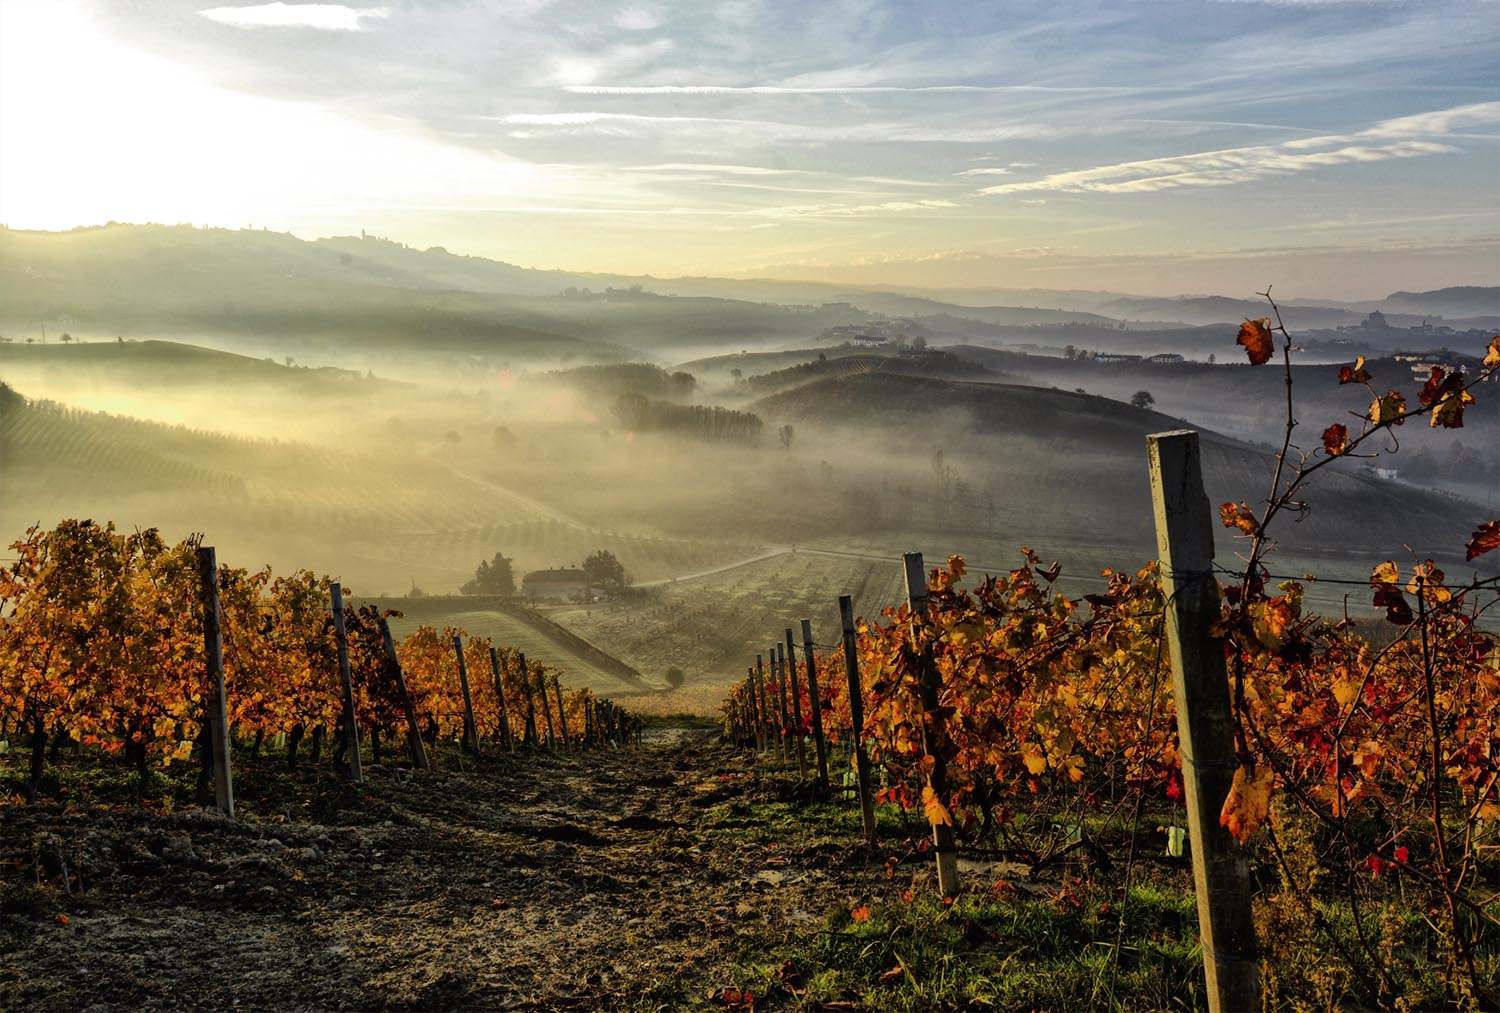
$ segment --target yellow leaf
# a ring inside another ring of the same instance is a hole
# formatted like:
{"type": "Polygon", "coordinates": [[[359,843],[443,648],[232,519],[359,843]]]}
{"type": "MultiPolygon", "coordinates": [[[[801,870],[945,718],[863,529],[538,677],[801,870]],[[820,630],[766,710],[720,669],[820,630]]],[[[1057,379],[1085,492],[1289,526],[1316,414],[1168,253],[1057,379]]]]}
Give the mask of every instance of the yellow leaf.
{"type": "Polygon", "coordinates": [[[1270,792],[1274,777],[1273,769],[1267,763],[1252,775],[1243,764],[1236,769],[1231,788],[1222,808],[1220,822],[1240,843],[1244,843],[1265,820],[1268,814],[1270,792]]]}
{"type": "Polygon", "coordinates": [[[1046,761],[1039,748],[1029,743],[1022,752],[1022,759],[1029,772],[1034,776],[1042,773],[1046,767],[1046,761]]]}
{"type": "Polygon", "coordinates": [[[1351,678],[1335,680],[1332,688],[1334,696],[1340,707],[1346,707],[1358,699],[1362,680],[1351,678]]]}
{"type": "Polygon", "coordinates": [[[940,825],[951,825],[952,821],[949,813],[930,786],[924,786],[922,794],[923,810],[930,823],[935,826],[940,825]]]}

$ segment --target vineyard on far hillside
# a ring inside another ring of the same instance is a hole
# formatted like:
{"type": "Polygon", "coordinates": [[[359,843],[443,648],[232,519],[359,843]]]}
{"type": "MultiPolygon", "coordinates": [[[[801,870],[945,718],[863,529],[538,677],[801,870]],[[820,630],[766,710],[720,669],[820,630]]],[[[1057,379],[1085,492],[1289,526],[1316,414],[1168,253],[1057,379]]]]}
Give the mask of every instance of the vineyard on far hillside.
{"type": "MultiPolygon", "coordinates": [[[[584,744],[630,736],[632,723],[617,707],[586,689],[563,690],[556,669],[460,629],[420,626],[396,645],[389,642],[387,619],[400,613],[343,605],[341,631],[330,609],[338,584],[306,569],[282,576],[225,565],[216,571],[228,723],[256,756],[267,737],[284,738],[288,766],[295,769],[306,741],[316,764],[331,737],[331,761],[347,776],[350,763],[340,682],[340,639],[347,654],[355,724],[379,764],[383,742],[393,755],[419,737],[429,743],[459,739],[465,748],[584,744]]],[[[121,755],[138,771],[143,785],[152,769],[199,757],[201,795],[208,779],[209,692],[197,536],[168,545],[154,529],[124,534],[91,520],[67,520],[47,532],[35,527],[10,546],[17,558],[0,573],[0,720],[30,737],[29,798],[40,792],[50,742],[52,760],[66,743],[121,755]]]]}

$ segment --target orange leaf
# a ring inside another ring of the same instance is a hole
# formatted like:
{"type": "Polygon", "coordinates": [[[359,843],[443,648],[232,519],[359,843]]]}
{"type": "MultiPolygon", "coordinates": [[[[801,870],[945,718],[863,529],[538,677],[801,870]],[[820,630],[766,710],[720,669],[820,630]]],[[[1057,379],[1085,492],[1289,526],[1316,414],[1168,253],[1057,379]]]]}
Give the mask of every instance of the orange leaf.
{"type": "Polygon", "coordinates": [[[1346,426],[1340,423],[1336,423],[1329,426],[1323,433],[1322,438],[1325,451],[1332,457],[1340,456],[1348,452],[1348,431],[1346,426]]]}
{"type": "Polygon", "coordinates": [[[1237,505],[1232,502],[1227,502],[1221,505],[1220,510],[1221,519],[1225,527],[1235,527],[1247,535],[1254,535],[1260,526],[1246,502],[1242,501],[1237,505]]]}
{"type": "Polygon", "coordinates": [[[1500,367],[1500,336],[1494,336],[1490,341],[1483,361],[1483,365],[1488,368],[1500,367]]]}
{"type": "Polygon", "coordinates": [[[1364,367],[1365,360],[1364,356],[1359,356],[1352,368],[1347,366],[1341,367],[1339,373],[1339,384],[1356,383],[1368,383],[1371,378],[1369,373],[1364,367]]]}
{"type": "Polygon", "coordinates": [[[866,906],[862,905],[851,910],[850,915],[851,919],[857,923],[864,923],[868,921],[871,915],[870,909],[866,906]]]}
{"type": "Polygon", "coordinates": [[[57,924],[65,926],[70,923],[69,917],[65,914],[59,914],[54,917],[57,924]]]}
{"type": "Polygon", "coordinates": [[[1241,325],[1236,342],[1246,348],[1249,360],[1252,365],[1262,365],[1270,359],[1274,350],[1273,338],[1270,318],[1248,319],[1241,325]]]}
{"type": "Polygon", "coordinates": [[[878,980],[878,984],[887,986],[897,984],[903,977],[905,972],[902,966],[898,965],[881,974],[878,980]]]}
{"type": "Polygon", "coordinates": [[[1269,801],[1274,772],[1267,763],[1252,775],[1243,764],[1236,769],[1231,788],[1222,808],[1220,822],[1242,845],[1266,819],[1269,811],[1269,801]]]}
{"type": "MultiPolygon", "coordinates": [[[[1500,520],[1484,523],[1474,532],[1467,544],[1466,555],[1466,562],[1500,547],[1500,520]]],[[[1500,337],[1495,340],[1500,341],[1500,337]]]]}

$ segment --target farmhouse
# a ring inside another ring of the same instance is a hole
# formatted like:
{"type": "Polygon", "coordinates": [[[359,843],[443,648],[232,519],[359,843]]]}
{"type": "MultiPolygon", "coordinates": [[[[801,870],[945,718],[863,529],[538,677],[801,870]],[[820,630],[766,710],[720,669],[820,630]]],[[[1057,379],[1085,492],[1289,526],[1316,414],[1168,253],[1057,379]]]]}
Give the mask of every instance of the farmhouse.
{"type": "Polygon", "coordinates": [[[586,600],[591,597],[589,581],[585,571],[577,568],[566,568],[534,571],[525,574],[522,580],[522,592],[526,598],[534,600],[586,600]]]}

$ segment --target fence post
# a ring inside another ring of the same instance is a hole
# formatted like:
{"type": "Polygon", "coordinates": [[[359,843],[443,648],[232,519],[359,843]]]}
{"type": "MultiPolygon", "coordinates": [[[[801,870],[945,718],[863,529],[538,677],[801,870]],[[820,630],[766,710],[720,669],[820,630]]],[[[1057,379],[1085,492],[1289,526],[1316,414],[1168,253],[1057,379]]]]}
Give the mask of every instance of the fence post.
{"type": "Polygon", "coordinates": [[[420,727],[416,711],[400,663],[393,637],[386,618],[382,616],[377,619],[388,661],[392,668],[408,726],[408,743],[414,767],[425,770],[431,769],[420,732],[420,727]]]}
{"type": "Polygon", "coordinates": [[[344,607],[341,583],[336,582],[331,585],[331,600],[342,689],[344,716],[344,739],[350,780],[356,784],[362,784],[363,780],[355,705],[344,615],[344,607]]]}
{"type": "Polygon", "coordinates": [[[781,718],[781,726],[775,732],[775,750],[782,759],[792,759],[792,745],[786,739],[786,729],[791,727],[786,715],[786,655],[779,644],[771,644],[771,671],[775,673],[775,696],[780,707],[777,711],[781,718]]]}
{"type": "Polygon", "coordinates": [[[804,782],[808,775],[805,737],[802,728],[802,712],[795,650],[792,628],[786,628],[784,632],[785,638],[784,656],[787,691],[790,695],[792,706],[793,733],[795,740],[799,769],[799,776],[804,782]]]}
{"type": "Polygon", "coordinates": [[[218,590],[218,572],[215,547],[200,545],[196,551],[199,567],[203,630],[208,688],[209,745],[212,755],[216,806],[225,816],[234,817],[234,800],[230,759],[226,692],[222,653],[222,621],[218,590]]]}
{"type": "Polygon", "coordinates": [[[818,784],[823,792],[830,791],[828,761],[824,738],[819,691],[810,619],[802,619],[801,623],[806,671],[810,700],[811,716],[818,772],[818,784]]]}
{"type": "MultiPolygon", "coordinates": [[[[924,647],[919,658],[919,682],[923,715],[923,751],[932,763],[927,785],[943,805],[947,805],[946,761],[942,751],[944,738],[939,711],[939,677],[931,658],[930,650],[924,647]]],[[[911,552],[903,555],[908,603],[911,616],[911,632],[914,647],[920,629],[928,620],[927,577],[921,553],[911,552]]],[[[951,823],[933,823],[933,830],[939,888],[945,897],[956,897],[959,888],[955,840],[951,823]]]]}
{"type": "Polygon", "coordinates": [[[515,750],[513,735],[511,730],[508,709],[503,684],[502,671],[499,663],[497,649],[491,645],[489,652],[500,718],[501,741],[512,754],[515,750]]]}
{"type": "Polygon", "coordinates": [[[535,719],[535,709],[532,694],[527,661],[525,653],[518,654],[523,693],[526,704],[525,729],[525,741],[528,747],[533,750],[537,749],[539,737],[535,719]]]}
{"type": "Polygon", "coordinates": [[[544,715],[546,723],[546,749],[556,752],[556,737],[551,707],[546,691],[547,687],[546,678],[546,670],[543,668],[538,671],[538,683],[537,690],[542,702],[544,715]]]}
{"type": "Polygon", "coordinates": [[[477,728],[473,713],[472,700],[461,637],[455,634],[452,639],[456,657],[464,709],[462,747],[478,755],[479,751],[477,728]]]}
{"type": "Polygon", "coordinates": [[[1220,597],[1213,570],[1213,524],[1210,504],[1203,489],[1197,432],[1181,430],[1147,436],[1155,524],[1179,734],[1179,742],[1209,1008],[1212,1013],[1260,1009],[1259,968],[1252,917],[1248,862],[1243,849],[1220,823],[1220,814],[1238,765],[1222,641],[1211,635],[1211,626],[1220,616],[1220,597]]]}
{"type": "Polygon", "coordinates": [[[558,709],[558,722],[565,750],[571,752],[572,744],[568,728],[565,708],[560,686],[560,679],[554,675],[553,687],[558,709]]]}
{"type": "Polygon", "coordinates": [[[867,843],[872,848],[877,845],[877,832],[872,793],[870,763],[862,741],[864,719],[861,680],[858,664],[855,626],[851,595],[841,595],[838,599],[844,656],[848,685],[851,726],[850,740],[856,766],[857,788],[867,843]]]}
{"type": "Polygon", "coordinates": [[[765,670],[763,662],[763,656],[758,654],[756,658],[755,675],[756,690],[758,694],[761,744],[760,751],[764,751],[771,723],[765,683],[765,670]]]}

